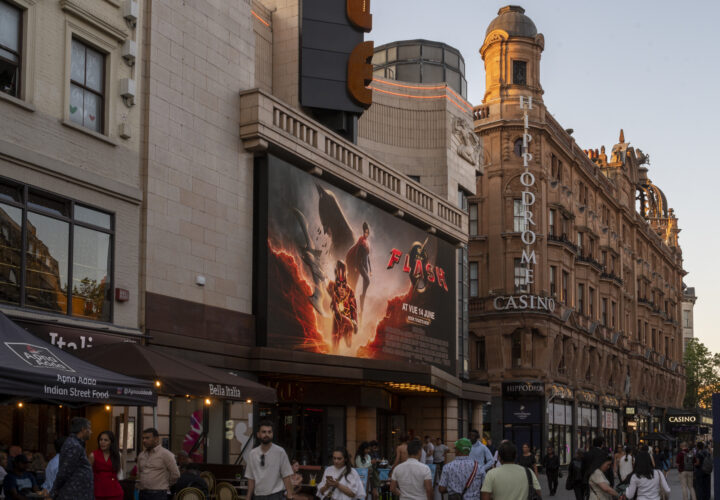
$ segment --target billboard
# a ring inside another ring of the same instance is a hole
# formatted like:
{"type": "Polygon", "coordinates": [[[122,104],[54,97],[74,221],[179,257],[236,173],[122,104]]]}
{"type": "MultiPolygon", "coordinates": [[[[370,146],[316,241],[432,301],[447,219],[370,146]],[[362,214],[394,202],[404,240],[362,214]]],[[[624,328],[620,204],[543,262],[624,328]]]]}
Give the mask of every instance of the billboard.
{"type": "Polygon", "coordinates": [[[397,360],[435,365],[454,374],[456,335],[456,251],[454,246],[360,199],[273,156],[267,156],[267,165],[256,169],[259,205],[256,218],[258,263],[257,311],[260,345],[321,353],[372,359],[397,360]]]}

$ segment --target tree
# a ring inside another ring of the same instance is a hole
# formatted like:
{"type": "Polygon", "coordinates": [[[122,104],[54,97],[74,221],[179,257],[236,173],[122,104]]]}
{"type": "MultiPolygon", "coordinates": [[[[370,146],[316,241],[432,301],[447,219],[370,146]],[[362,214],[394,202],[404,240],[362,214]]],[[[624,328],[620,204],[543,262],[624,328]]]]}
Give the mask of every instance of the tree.
{"type": "Polygon", "coordinates": [[[684,355],[684,359],[686,382],[686,391],[683,404],[685,408],[692,409],[699,407],[710,408],[711,404],[712,394],[720,391],[720,353],[713,354],[699,339],[691,339],[687,344],[684,355]]]}

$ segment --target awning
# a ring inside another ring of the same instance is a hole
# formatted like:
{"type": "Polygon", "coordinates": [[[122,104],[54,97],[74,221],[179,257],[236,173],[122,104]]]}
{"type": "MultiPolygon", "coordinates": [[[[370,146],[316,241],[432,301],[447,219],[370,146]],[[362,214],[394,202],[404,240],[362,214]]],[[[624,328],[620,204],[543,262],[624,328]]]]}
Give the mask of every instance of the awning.
{"type": "Polygon", "coordinates": [[[151,347],[129,342],[121,342],[95,347],[77,354],[86,360],[110,368],[126,375],[152,381],[156,381],[160,384],[157,390],[160,394],[179,396],[189,395],[194,396],[243,401],[248,400],[272,403],[277,401],[275,390],[269,387],[224,370],[206,366],[183,358],[175,357],[151,347]]]}
{"type": "Polygon", "coordinates": [[[662,441],[674,441],[677,439],[663,433],[655,432],[641,434],[641,438],[645,440],[662,441]]]}
{"type": "Polygon", "coordinates": [[[5,400],[18,399],[29,402],[41,402],[77,404],[104,404],[138,406],[154,406],[157,402],[151,383],[113,372],[82,360],[40,339],[22,328],[0,313],[0,399],[5,400]]]}

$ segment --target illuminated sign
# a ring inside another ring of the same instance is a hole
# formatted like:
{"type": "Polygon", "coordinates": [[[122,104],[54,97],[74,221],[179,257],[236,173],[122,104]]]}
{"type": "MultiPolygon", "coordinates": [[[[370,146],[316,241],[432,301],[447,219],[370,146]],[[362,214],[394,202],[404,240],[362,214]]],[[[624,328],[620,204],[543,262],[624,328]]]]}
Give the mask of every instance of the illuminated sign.
{"type": "Polygon", "coordinates": [[[671,415],[667,416],[667,422],[673,424],[694,424],[698,423],[698,416],[695,414],[683,414],[681,415],[671,415]]]}
{"type": "Polygon", "coordinates": [[[257,293],[261,313],[258,321],[259,345],[351,357],[402,361],[436,366],[454,374],[455,363],[456,253],[453,245],[363,200],[270,154],[267,167],[257,169],[259,215],[258,228],[266,228],[266,234],[259,235],[257,252],[268,266],[261,265],[267,278],[258,277],[266,289],[257,293]]]}

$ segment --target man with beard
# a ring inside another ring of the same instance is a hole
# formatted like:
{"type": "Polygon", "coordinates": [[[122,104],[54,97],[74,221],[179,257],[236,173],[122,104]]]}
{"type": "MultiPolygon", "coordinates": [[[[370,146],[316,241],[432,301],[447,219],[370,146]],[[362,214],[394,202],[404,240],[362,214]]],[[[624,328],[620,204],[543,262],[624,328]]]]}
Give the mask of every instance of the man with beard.
{"type": "Polygon", "coordinates": [[[142,442],[144,449],[137,457],[137,485],[139,489],[139,500],[166,500],[168,492],[180,476],[174,454],[160,444],[159,432],[154,428],[147,428],[142,431],[142,442]]]}
{"type": "Polygon", "coordinates": [[[247,500],[275,500],[292,499],[294,490],[291,480],[293,471],[287,455],[283,448],[273,443],[273,425],[269,420],[264,420],[259,423],[257,437],[261,444],[250,452],[245,475],[248,480],[247,500]]]}
{"type": "Polygon", "coordinates": [[[92,500],[94,497],[93,472],[85,451],[85,443],[90,437],[92,433],[91,422],[83,417],[74,417],[70,424],[70,435],[63,444],[60,452],[59,465],[58,471],[53,485],[53,489],[50,496],[57,500],[92,500]]]}

